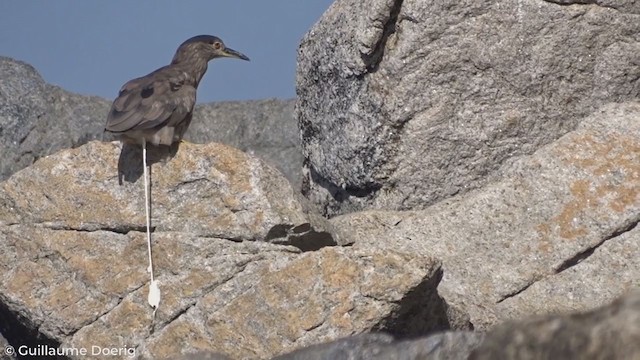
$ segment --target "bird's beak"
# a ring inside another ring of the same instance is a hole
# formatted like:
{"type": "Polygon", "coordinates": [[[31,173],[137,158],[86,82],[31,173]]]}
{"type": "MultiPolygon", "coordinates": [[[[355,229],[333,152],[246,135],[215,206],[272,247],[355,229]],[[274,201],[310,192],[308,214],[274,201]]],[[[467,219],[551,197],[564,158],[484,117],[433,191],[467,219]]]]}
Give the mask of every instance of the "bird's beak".
{"type": "Polygon", "coordinates": [[[248,61],[250,60],[247,56],[237,51],[230,48],[225,48],[222,53],[223,53],[223,56],[227,57],[236,58],[248,61]]]}

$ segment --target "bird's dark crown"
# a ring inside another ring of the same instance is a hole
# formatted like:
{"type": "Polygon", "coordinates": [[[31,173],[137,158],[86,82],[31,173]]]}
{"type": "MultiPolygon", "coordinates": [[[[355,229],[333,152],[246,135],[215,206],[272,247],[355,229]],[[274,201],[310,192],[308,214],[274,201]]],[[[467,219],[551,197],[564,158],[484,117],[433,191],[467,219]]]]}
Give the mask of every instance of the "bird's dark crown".
{"type": "Polygon", "coordinates": [[[186,62],[192,63],[195,62],[204,62],[198,65],[206,71],[206,62],[220,55],[218,53],[212,46],[215,42],[223,45],[220,46],[224,49],[224,46],[222,40],[215,36],[209,35],[197,35],[183,42],[177,49],[171,64],[186,62]]]}
{"type": "Polygon", "coordinates": [[[197,35],[183,42],[180,46],[181,47],[188,44],[203,42],[204,43],[212,44],[217,41],[222,42],[223,41],[219,38],[215,36],[209,35],[197,35]]]}

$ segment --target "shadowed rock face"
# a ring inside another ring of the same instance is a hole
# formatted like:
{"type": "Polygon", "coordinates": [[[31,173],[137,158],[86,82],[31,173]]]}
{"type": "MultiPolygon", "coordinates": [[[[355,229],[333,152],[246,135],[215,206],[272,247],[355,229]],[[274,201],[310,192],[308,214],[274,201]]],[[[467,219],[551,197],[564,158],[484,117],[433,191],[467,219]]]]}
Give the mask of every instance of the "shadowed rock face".
{"type": "Polygon", "coordinates": [[[640,4],[632,1],[556,1],[563,4],[589,4],[566,6],[541,0],[507,1],[466,1],[337,0],[303,39],[298,54],[296,113],[299,121],[305,160],[303,191],[326,215],[332,216],[365,209],[422,209],[441,200],[483,186],[510,157],[530,153],[570,131],[586,116],[602,105],[640,97],[640,4]]]}
{"type": "MultiPolygon", "coordinates": [[[[380,360],[395,359],[418,360],[424,359],[437,360],[468,359],[473,360],[492,359],[518,360],[525,359],[634,359],[640,356],[640,325],[640,292],[636,291],[626,295],[612,303],[589,312],[532,318],[520,321],[511,321],[485,333],[473,332],[446,332],[416,339],[399,341],[383,333],[365,334],[344,338],[334,341],[298,349],[292,352],[272,358],[274,360],[326,360],[339,359],[380,360]]],[[[181,360],[191,360],[215,358],[216,354],[206,353],[202,354],[180,357],[181,360]]]]}
{"type": "Polygon", "coordinates": [[[342,339],[332,342],[313,346],[274,358],[274,360],[308,360],[351,359],[374,360],[400,359],[413,360],[427,359],[432,360],[466,359],[470,352],[480,344],[484,336],[480,333],[466,332],[446,332],[441,334],[433,335],[425,338],[403,341],[396,341],[390,336],[383,334],[366,334],[342,339]]]}
{"type": "MultiPolygon", "coordinates": [[[[0,86],[0,146],[3,151],[0,161],[0,180],[5,179],[16,171],[30,165],[39,158],[66,148],[74,148],[94,139],[102,139],[106,116],[112,102],[98,97],[75,94],[46,83],[32,66],[0,55],[0,75],[2,79],[0,86]]],[[[271,100],[227,102],[197,105],[194,118],[186,137],[188,140],[199,143],[220,142],[251,152],[275,165],[299,189],[302,159],[296,121],[293,117],[294,100],[271,100]]]]}
{"type": "Polygon", "coordinates": [[[343,339],[298,350],[274,359],[281,360],[313,360],[346,359],[378,360],[395,359],[418,360],[422,359],[439,360],[464,359],[477,360],[488,360],[501,359],[510,360],[533,359],[634,359],[640,356],[640,292],[636,292],[627,295],[611,304],[589,312],[544,317],[506,323],[484,334],[471,332],[448,332],[418,339],[403,341],[394,341],[391,337],[378,334],[361,335],[343,339]]]}
{"type": "Polygon", "coordinates": [[[0,360],[12,360],[16,359],[16,358],[15,354],[11,354],[6,351],[7,347],[10,346],[6,339],[0,334],[0,348],[5,349],[1,355],[0,353],[0,360]]]}
{"type": "Polygon", "coordinates": [[[551,316],[518,322],[511,322],[497,327],[486,336],[484,343],[470,354],[469,360],[512,359],[583,359],[587,360],[604,359],[633,359],[640,358],[640,301],[640,292],[636,291],[607,306],[585,313],[560,316],[551,316]]]}

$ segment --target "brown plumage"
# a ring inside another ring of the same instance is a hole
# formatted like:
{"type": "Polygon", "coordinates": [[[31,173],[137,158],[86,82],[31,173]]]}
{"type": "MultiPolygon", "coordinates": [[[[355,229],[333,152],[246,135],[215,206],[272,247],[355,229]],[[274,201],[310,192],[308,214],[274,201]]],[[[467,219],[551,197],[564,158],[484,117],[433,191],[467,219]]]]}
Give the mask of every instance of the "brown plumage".
{"type": "Polygon", "coordinates": [[[199,83],[207,69],[208,61],[218,57],[228,57],[249,60],[245,55],[226,47],[218,37],[207,35],[200,35],[187,40],[179,46],[170,65],[160,68],[145,76],[131,80],[122,87],[110,110],[105,130],[116,134],[122,141],[139,144],[150,143],[157,145],[170,145],[181,140],[191,121],[193,109],[196,101],[196,91],[199,83]]]}

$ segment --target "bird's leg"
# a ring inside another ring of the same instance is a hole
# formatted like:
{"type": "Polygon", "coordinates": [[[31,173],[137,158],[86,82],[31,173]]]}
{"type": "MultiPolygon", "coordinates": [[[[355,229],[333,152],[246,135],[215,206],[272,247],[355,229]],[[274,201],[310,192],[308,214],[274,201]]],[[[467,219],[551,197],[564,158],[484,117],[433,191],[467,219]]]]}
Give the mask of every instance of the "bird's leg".
{"type": "Polygon", "coordinates": [[[143,169],[145,193],[145,202],[146,224],[147,245],[148,249],[149,265],[148,269],[151,279],[148,297],[148,304],[154,308],[153,316],[155,319],[155,314],[159,305],[160,299],[160,290],[158,285],[158,281],[154,279],[151,245],[150,212],[150,194],[149,179],[147,167],[146,145],[146,141],[144,138],[142,143],[143,157],[143,169]]]}

